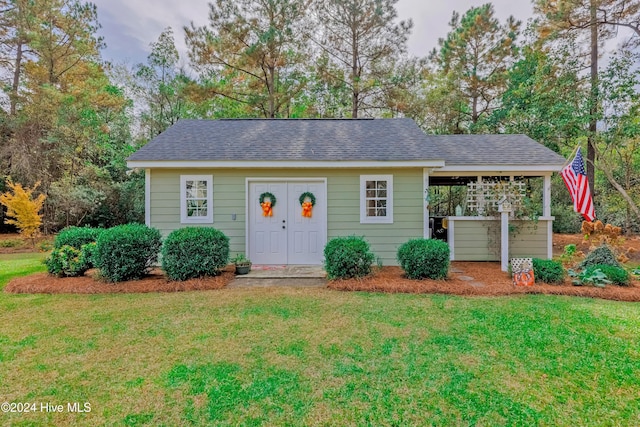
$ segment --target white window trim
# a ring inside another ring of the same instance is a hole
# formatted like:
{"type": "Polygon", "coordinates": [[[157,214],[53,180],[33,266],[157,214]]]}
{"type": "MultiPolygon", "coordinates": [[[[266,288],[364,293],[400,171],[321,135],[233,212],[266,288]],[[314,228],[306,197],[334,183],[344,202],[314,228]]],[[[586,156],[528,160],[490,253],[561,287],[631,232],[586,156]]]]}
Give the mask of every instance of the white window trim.
{"type": "Polygon", "coordinates": [[[213,175],[180,175],[180,217],[183,224],[213,223],[213,175]],[[199,180],[207,182],[207,216],[203,217],[188,217],[187,214],[186,191],[186,181],[199,180]]]}
{"type": "Polygon", "coordinates": [[[393,175],[360,175],[360,224],[393,224],[393,175]],[[366,214],[366,181],[371,181],[373,180],[378,181],[387,180],[387,215],[384,217],[368,217],[366,214]]]}

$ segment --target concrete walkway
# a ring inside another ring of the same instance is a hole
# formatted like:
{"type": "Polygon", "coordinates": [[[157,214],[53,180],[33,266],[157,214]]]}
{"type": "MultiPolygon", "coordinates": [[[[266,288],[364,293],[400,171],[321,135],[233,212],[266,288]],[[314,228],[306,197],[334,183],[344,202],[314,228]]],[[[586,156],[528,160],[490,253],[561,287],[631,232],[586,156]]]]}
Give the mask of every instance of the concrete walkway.
{"type": "Polygon", "coordinates": [[[326,274],[322,266],[293,265],[287,266],[262,266],[258,265],[253,267],[249,274],[236,276],[235,280],[228,284],[226,288],[261,287],[272,287],[276,286],[295,287],[322,287],[326,286],[326,274]]]}

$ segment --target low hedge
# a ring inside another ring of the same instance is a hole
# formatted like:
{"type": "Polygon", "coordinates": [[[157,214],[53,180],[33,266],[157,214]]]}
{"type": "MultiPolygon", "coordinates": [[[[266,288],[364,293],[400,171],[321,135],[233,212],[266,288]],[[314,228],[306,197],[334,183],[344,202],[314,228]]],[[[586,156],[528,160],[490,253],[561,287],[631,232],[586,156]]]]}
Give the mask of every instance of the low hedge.
{"type": "MultiPolygon", "coordinates": [[[[104,229],[100,228],[69,226],[60,231],[54,240],[54,249],[58,249],[64,246],[70,246],[82,252],[84,245],[94,244],[104,229]]],[[[90,253],[85,254],[84,258],[87,265],[87,269],[94,267],[92,252],[92,247],[86,248],[90,253]]]]}
{"type": "Polygon", "coordinates": [[[450,249],[447,243],[436,239],[412,239],[400,246],[397,252],[397,260],[408,278],[413,279],[442,279],[447,277],[450,263],[450,249]]]}
{"type": "Polygon", "coordinates": [[[138,224],[126,224],[107,229],[100,234],[96,243],[94,258],[95,264],[100,269],[100,273],[107,281],[117,282],[143,278],[157,262],[161,244],[161,235],[157,229],[138,224]]]}
{"type": "Polygon", "coordinates": [[[595,271],[599,269],[605,274],[607,278],[612,284],[620,286],[628,286],[630,283],[630,275],[624,268],[605,264],[594,264],[586,268],[584,272],[584,276],[591,276],[595,271]]]}
{"type": "Polygon", "coordinates": [[[533,267],[535,279],[536,282],[541,282],[551,284],[559,284],[563,283],[566,275],[564,268],[561,262],[550,260],[535,258],[533,258],[533,267]]]}
{"type": "Polygon", "coordinates": [[[99,236],[104,230],[100,228],[84,227],[78,227],[73,226],[65,228],[59,232],[54,241],[54,248],[59,248],[65,245],[73,247],[79,250],[84,245],[89,243],[96,242],[99,236]]]}
{"type": "Polygon", "coordinates": [[[371,267],[375,259],[374,254],[370,251],[370,247],[363,237],[351,236],[347,237],[339,237],[331,239],[325,247],[324,252],[325,261],[324,266],[328,279],[343,279],[361,277],[369,275],[371,271],[371,267]]]}
{"type": "Polygon", "coordinates": [[[46,258],[45,263],[48,273],[60,277],[74,277],[81,276],[92,266],[87,258],[87,252],[82,250],[77,249],[69,245],[65,245],[53,249],[49,256],[46,258]]]}
{"type": "Polygon", "coordinates": [[[206,276],[214,276],[219,274],[220,270],[228,264],[229,258],[229,238],[223,233],[217,229],[204,227],[186,227],[171,232],[167,237],[162,246],[162,268],[171,280],[185,280],[192,278],[206,276]]]}

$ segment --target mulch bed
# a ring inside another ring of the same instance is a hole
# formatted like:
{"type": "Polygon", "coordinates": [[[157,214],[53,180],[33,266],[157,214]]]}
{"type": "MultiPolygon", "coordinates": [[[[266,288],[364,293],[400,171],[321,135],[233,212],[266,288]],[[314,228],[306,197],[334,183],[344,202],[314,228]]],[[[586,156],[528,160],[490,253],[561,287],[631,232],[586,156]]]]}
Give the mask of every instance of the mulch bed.
{"type": "Polygon", "coordinates": [[[446,280],[409,280],[403,276],[403,271],[398,267],[384,267],[369,277],[361,279],[338,280],[330,281],[328,285],[330,289],[345,291],[359,291],[397,293],[435,293],[468,296],[501,296],[523,294],[535,294],[564,295],[597,298],[621,301],[640,301],[640,283],[636,280],[628,287],[623,287],[612,285],[603,288],[580,286],[573,286],[569,278],[561,285],[536,284],[530,287],[515,287],[512,283],[510,276],[500,270],[500,264],[493,262],[452,262],[452,269],[463,271],[459,273],[450,273],[446,280]],[[471,276],[475,280],[468,280],[471,276]]]}
{"type": "Polygon", "coordinates": [[[234,267],[229,267],[223,271],[221,275],[214,277],[192,279],[185,281],[169,281],[160,269],[153,270],[149,276],[139,280],[117,283],[110,283],[93,279],[98,270],[90,270],[85,276],[77,277],[58,278],[44,273],[39,273],[11,280],[6,286],[4,290],[9,293],[42,293],[49,294],[60,293],[85,294],[171,292],[220,289],[227,285],[234,277],[234,267]]]}
{"type": "MultiPolygon", "coordinates": [[[[536,284],[530,287],[514,287],[509,275],[501,271],[499,263],[493,262],[452,262],[452,269],[460,272],[451,272],[446,280],[408,280],[399,267],[383,267],[367,278],[328,281],[328,289],[343,291],[359,291],[393,293],[434,293],[467,296],[501,296],[525,294],[539,294],[575,296],[634,302],[640,301],[640,282],[636,280],[628,287],[609,285],[604,288],[581,286],[573,286],[569,277],[563,285],[536,284]]],[[[188,280],[183,282],[169,281],[159,269],[154,270],[148,277],[138,280],[113,284],[100,281],[94,278],[98,271],[90,270],[85,276],[72,278],[57,278],[44,273],[39,273],[14,279],[7,284],[4,290],[9,293],[39,293],[52,294],[57,293],[82,294],[172,292],[221,289],[234,279],[234,270],[231,265],[220,276],[188,280]]]]}

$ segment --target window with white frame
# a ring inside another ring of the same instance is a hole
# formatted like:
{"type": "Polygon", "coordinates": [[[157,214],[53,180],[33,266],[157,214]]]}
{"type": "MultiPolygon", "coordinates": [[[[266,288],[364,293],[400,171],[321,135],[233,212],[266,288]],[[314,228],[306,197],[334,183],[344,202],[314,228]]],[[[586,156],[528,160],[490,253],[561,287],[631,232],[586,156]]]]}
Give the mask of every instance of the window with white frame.
{"type": "Polygon", "coordinates": [[[181,196],[180,200],[181,210],[181,223],[213,223],[213,179],[212,175],[181,175],[180,180],[180,190],[181,196]]]}
{"type": "Polygon", "coordinates": [[[393,223],[393,175],[360,175],[360,223],[393,223]]]}

